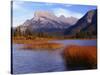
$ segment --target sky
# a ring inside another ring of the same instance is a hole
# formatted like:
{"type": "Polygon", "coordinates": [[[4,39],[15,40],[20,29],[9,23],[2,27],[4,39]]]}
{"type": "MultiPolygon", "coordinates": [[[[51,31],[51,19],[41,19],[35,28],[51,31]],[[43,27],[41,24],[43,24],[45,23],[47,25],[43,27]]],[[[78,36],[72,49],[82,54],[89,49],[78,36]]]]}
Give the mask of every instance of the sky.
{"type": "Polygon", "coordinates": [[[44,11],[48,11],[53,13],[57,16],[59,17],[60,15],[64,15],[66,17],[75,17],[79,19],[80,18],[84,15],[90,10],[98,8],[96,6],[84,5],[80,5],[66,4],[54,3],[50,3],[38,2],[24,1],[13,1],[12,6],[12,10],[13,14],[12,12],[13,22],[13,27],[14,27],[18,26],[22,24],[28,19],[30,19],[34,17],[34,12],[39,10],[40,12],[40,10],[44,11]]]}

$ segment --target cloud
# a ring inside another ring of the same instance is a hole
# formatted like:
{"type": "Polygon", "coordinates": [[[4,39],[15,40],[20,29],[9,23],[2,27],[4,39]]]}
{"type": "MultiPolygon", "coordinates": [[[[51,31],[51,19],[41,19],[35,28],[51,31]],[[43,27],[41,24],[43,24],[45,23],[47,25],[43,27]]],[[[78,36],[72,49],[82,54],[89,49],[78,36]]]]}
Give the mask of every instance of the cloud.
{"type": "Polygon", "coordinates": [[[25,9],[21,6],[24,4],[24,1],[13,1],[13,8],[14,10],[18,10],[25,9]]]}
{"type": "Polygon", "coordinates": [[[68,7],[74,6],[70,4],[68,4],[63,6],[68,7]]]}
{"type": "Polygon", "coordinates": [[[33,17],[33,13],[35,12],[31,12],[32,10],[26,8],[25,6],[25,2],[23,1],[13,1],[13,25],[14,27],[18,26],[24,22],[24,21],[33,17]],[[29,12],[29,10],[30,10],[30,11],[29,12]]]}
{"type": "Polygon", "coordinates": [[[63,8],[55,8],[57,9],[53,9],[53,10],[55,14],[55,15],[59,17],[59,16],[64,15],[66,17],[73,17],[80,18],[84,15],[83,14],[76,12],[71,11],[63,8]]]}
{"type": "Polygon", "coordinates": [[[13,27],[16,27],[22,24],[28,19],[34,18],[33,17],[33,13],[29,13],[31,14],[19,16],[15,16],[15,18],[13,15],[13,27]]]}

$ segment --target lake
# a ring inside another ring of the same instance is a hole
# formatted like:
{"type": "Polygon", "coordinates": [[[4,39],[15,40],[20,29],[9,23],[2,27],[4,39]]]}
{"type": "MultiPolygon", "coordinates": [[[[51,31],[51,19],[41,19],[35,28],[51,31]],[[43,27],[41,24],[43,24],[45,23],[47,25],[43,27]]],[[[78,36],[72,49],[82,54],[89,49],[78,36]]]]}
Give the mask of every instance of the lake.
{"type": "MultiPolygon", "coordinates": [[[[63,48],[61,48],[57,50],[52,51],[48,50],[43,50],[41,51],[37,50],[39,51],[33,50],[20,50],[18,49],[24,45],[21,44],[12,44],[13,50],[12,48],[13,56],[12,54],[13,58],[13,61],[12,59],[13,63],[12,65],[13,69],[13,73],[16,74],[31,73],[37,73],[48,72],[63,71],[67,71],[67,69],[64,64],[64,61],[62,57],[62,52],[63,48]]],[[[57,40],[55,41],[49,41],[52,42],[61,43],[65,45],[65,46],[68,45],[74,44],[77,45],[92,46],[96,46],[97,44],[96,40],[57,40]]]]}

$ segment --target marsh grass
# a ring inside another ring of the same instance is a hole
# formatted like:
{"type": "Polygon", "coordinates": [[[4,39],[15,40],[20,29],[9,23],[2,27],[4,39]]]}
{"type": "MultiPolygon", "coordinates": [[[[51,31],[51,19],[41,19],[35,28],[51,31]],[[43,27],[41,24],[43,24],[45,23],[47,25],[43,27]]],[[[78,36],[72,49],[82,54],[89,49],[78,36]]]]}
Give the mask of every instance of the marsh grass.
{"type": "Polygon", "coordinates": [[[77,70],[92,69],[96,69],[97,67],[97,50],[96,46],[84,46],[70,45],[71,46],[67,46],[64,50],[63,55],[66,65],[66,66],[68,69],[69,70],[77,70]]]}
{"type": "Polygon", "coordinates": [[[59,49],[63,47],[63,44],[53,43],[47,43],[49,42],[41,43],[43,42],[40,43],[28,44],[23,47],[22,49],[27,50],[25,49],[38,50],[53,50],[56,49],[54,50],[59,49]]]}
{"type": "Polygon", "coordinates": [[[63,48],[64,45],[63,44],[55,43],[43,42],[34,42],[30,44],[29,43],[27,44],[22,44],[24,45],[20,48],[18,49],[21,50],[54,50],[58,49],[63,48]]]}
{"type": "Polygon", "coordinates": [[[42,38],[32,39],[27,39],[24,37],[16,37],[14,38],[13,36],[13,43],[18,44],[24,44],[24,45],[21,49],[25,50],[29,49],[30,50],[41,50],[39,49],[44,50],[51,50],[58,49],[63,47],[63,44],[55,43],[48,42],[53,39],[42,38]]]}

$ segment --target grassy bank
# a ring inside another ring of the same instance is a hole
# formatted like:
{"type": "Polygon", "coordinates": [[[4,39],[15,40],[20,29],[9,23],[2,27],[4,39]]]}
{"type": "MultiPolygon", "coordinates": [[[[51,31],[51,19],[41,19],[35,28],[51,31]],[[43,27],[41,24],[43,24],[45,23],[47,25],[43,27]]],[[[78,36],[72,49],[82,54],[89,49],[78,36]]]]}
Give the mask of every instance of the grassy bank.
{"type": "Polygon", "coordinates": [[[84,69],[82,70],[87,69],[96,69],[97,67],[97,50],[96,46],[84,46],[70,45],[71,46],[67,46],[64,50],[63,54],[66,65],[69,70],[81,70],[84,69]]]}
{"type": "Polygon", "coordinates": [[[35,38],[32,36],[27,37],[23,36],[14,36],[16,37],[12,36],[12,39],[13,43],[21,43],[22,41],[22,43],[26,42],[27,43],[26,41],[28,40],[29,42],[29,40],[38,41],[44,41],[57,40],[96,40],[96,38],[70,38],[58,37],[53,37],[49,38],[45,37],[46,38],[42,37],[35,37],[35,38]]]}
{"type": "Polygon", "coordinates": [[[53,39],[42,38],[32,39],[27,39],[24,37],[16,37],[14,38],[13,38],[12,42],[18,44],[25,44],[23,45],[25,46],[20,49],[27,50],[25,49],[36,50],[41,50],[39,49],[44,50],[42,49],[48,50],[52,50],[60,48],[64,47],[63,46],[63,44],[55,43],[47,42],[53,39]]]}
{"type": "Polygon", "coordinates": [[[16,36],[18,37],[13,37],[12,39],[12,43],[21,44],[28,44],[41,43],[42,42],[43,43],[47,42],[49,42],[47,41],[51,39],[38,38],[34,39],[28,39],[22,36],[16,36]]]}

